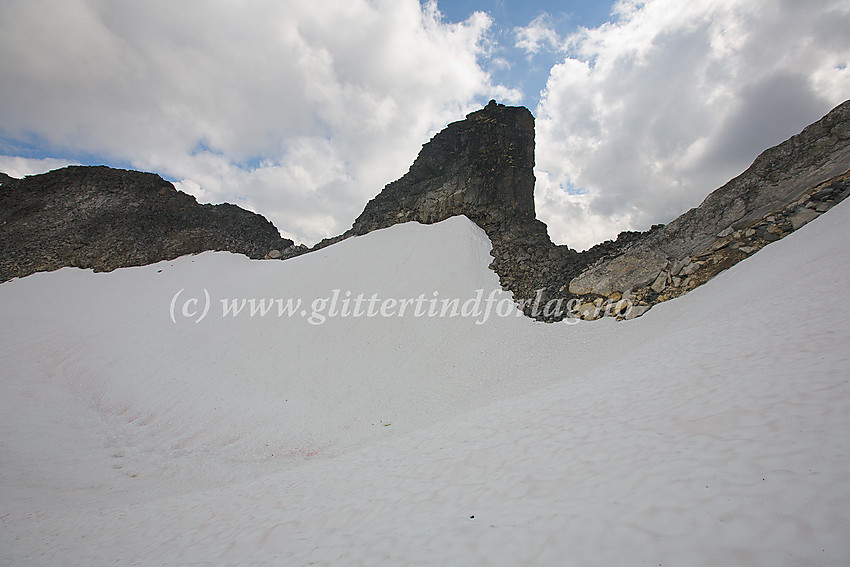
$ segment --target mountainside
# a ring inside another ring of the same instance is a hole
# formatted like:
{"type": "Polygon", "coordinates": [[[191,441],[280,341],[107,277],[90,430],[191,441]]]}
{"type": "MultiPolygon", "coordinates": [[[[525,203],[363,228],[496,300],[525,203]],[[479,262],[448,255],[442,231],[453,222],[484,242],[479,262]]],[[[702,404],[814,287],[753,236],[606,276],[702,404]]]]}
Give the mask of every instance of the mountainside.
{"type": "MultiPolygon", "coordinates": [[[[319,243],[313,250],[403,222],[433,223],[463,214],[484,230],[492,244],[492,268],[526,315],[549,322],[573,316],[592,320],[605,315],[630,318],[641,315],[653,305],[692,290],[739,261],[811,221],[850,194],[850,100],[842,104],[797,135],[760,155],[746,171],[709,195],[700,206],[690,210],[666,226],[659,225],[644,233],[629,231],[583,252],[551,243],[545,224],[536,219],[534,200],[534,117],[524,107],[510,107],[491,101],[487,106],[448,126],[425,145],[408,172],[372,198],[347,232],[319,243]]],[[[0,255],[0,281],[62,266],[90,267],[99,270],[146,264],[206,250],[226,250],[257,258],[290,258],[308,250],[280,237],[276,228],[264,218],[231,205],[201,205],[156,175],[99,167],[72,167],[19,180],[0,175],[0,255]]]]}
{"type": "Polygon", "coordinates": [[[201,205],[192,197],[175,189],[173,185],[154,174],[100,167],[73,166],[16,180],[4,174],[0,178],[0,281],[67,266],[107,271],[122,267],[142,265],[208,250],[218,250],[244,254],[252,258],[262,258],[271,252],[273,256],[280,256],[293,246],[293,241],[281,238],[277,229],[263,217],[230,204],[201,205]]]}
{"type": "MultiPolygon", "coordinates": [[[[240,254],[211,251],[103,274],[69,267],[5,281],[0,292],[0,566],[213,565],[765,565],[850,565],[850,379],[850,303],[840,300],[850,271],[846,103],[788,142],[764,153],[749,170],[668,226],[622,236],[582,253],[552,243],[533,209],[533,119],[527,110],[491,104],[435,136],[405,176],[371,201],[348,233],[284,262],[257,261],[240,254]],[[635,303],[628,317],[688,288],[693,290],[627,324],[569,318],[555,325],[536,322],[565,316],[547,302],[572,299],[585,319],[629,295],[635,303]],[[829,307],[813,317],[811,298],[830,298],[829,307]]],[[[98,168],[69,168],[21,180],[0,176],[3,219],[2,261],[17,269],[32,269],[52,258],[58,263],[142,261],[219,242],[264,259],[288,244],[265,219],[229,205],[201,206],[155,175],[98,168]]],[[[291,245],[280,257],[302,251],[291,245]]]]}

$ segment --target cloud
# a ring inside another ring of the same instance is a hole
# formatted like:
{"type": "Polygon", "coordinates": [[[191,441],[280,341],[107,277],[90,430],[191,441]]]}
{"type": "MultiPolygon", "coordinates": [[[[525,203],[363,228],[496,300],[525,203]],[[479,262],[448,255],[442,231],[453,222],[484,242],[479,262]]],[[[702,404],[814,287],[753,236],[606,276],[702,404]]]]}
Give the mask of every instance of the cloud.
{"type": "Polygon", "coordinates": [[[562,41],[552,26],[549,15],[544,12],[539,15],[531,22],[527,26],[515,28],[514,33],[516,39],[514,47],[524,50],[529,57],[538,53],[542,47],[554,51],[558,50],[562,41]]]}
{"type": "Polygon", "coordinates": [[[14,178],[20,178],[71,165],[78,165],[78,162],[52,158],[33,159],[16,156],[0,156],[0,171],[14,178]]]}
{"type": "Polygon", "coordinates": [[[288,235],[309,243],[346,230],[367,200],[408,169],[424,140],[492,97],[509,102],[520,97],[516,91],[493,83],[480,64],[488,55],[491,18],[477,11],[462,23],[445,23],[434,1],[421,4],[416,0],[327,0],[320,5],[310,0],[263,0],[217,3],[214,8],[202,1],[5,0],[0,9],[0,135],[5,141],[41,139],[52,157],[72,160],[87,154],[163,174],[204,201],[236,203],[265,214],[288,235]]]}
{"type": "Polygon", "coordinates": [[[568,56],[552,68],[544,95],[537,109],[537,211],[555,240],[582,249],[627,229],[645,229],[655,223],[669,221],[699,202],[711,191],[744,170],[761,151],[790,137],[843,101],[850,92],[850,37],[846,33],[850,20],[850,7],[839,1],[799,2],[764,0],[727,0],[711,2],[681,2],[674,0],[650,0],[646,2],[622,1],[615,6],[616,20],[594,29],[583,29],[568,38],[568,56]]]}
{"type": "Polygon", "coordinates": [[[850,7],[840,0],[619,1],[612,22],[559,38],[545,13],[511,35],[500,34],[491,16],[477,11],[462,23],[445,22],[434,0],[284,0],[251,0],[244,2],[93,0],[4,0],[0,5],[0,150],[0,168],[21,174],[92,160],[160,173],[203,202],[233,202],[269,217],[286,236],[308,244],[346,230],[368,200],[407,170],[424,142],[442,128],[494,98],[509,104],[521,101],[518,90],[495,83],[490,73],[511,66],[506,53],[565,53],[549,73],[546,88],[537,107],[537,210],[555,240],[581,249],[628,229],[640,229],[671,220],[748,166],[760,151],[791,136],[846,98],[850,88],[850,7]],[[518,49],[500,47],[498,38],[508,38],[518,49]]]}

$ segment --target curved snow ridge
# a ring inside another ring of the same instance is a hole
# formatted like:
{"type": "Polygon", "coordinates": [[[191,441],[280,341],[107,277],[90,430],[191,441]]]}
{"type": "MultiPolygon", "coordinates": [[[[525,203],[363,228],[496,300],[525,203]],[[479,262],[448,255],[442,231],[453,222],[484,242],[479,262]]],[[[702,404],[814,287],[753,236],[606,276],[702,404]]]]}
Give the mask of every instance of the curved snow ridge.
{"type": "MultiPolygon", "coordinates": [[[[333,455],[348,447],[420,427],[526,386],[538,377],[518,375],[528,355],[514,352],[530,339],[515,339],[515,331],[534,326],[513,309],[510,296],[499,289],[497,276],[488,270],[490,244],[483,230],[460,216],[429,227],[412,222],[344,241],[327,249],[283,262],[255,261],[227,253],[207,253],[152,265],[103,273],[66,269],[10,282],[0,288],[4,316],[3,357],[8,363],[5,372],[19,388],[49,388],[52,407],[22,408],[10,394],[6,421],[14,431],[35,411],[55,416],[57,406],[73,416],[90,437],[86,446],[102,446],[103,469],[115,469],[133,479],[164,474],[178,491],[191,486],[218,485],[240,475],[243,464],[256,465],[255,473],[321,455],[333,455]],[[442,300],[458,300],[457,307],[491,295],[507,302],[512,316],[482,321],[483,316],[442,315],[442,300]],[[302,301],[294,313],[279,314],[277,301],[302,301]],[[399,303],[423,298],[420,317],[413,301],[403,313],[399,303]],[[365,298],[358,313],[353,304],[358,296],[365,298]],[[368,300],[378,297],[371,317],[368,300]],[[432,299],[439,309],[429,316],[432,299]],[[381,310],[388,300],[396,307],[381,310]],[[336,297],[336,315],[329,301],[336,297]]],[[[25,471],[27,458],[39,462],[65,456],[41,451],[54,440],[56,423],[49,419],[30,432],[36,442],[15,459],[25,471]]],[[[88,471],[72,452],[68,457],[69,471],[45,472],[47,484],[61,489],[86,486],[88,471]]]]}
{"type": "Polygon", "coordinates": [[[344,280],[390,295],[431,289],[463,294],[494,279],[486,268],[486,244],[464,218],[432,226],[400,225],[280,264],[212,254],[111,274],[57,274],[0,287],[0,306],[14,324],[3,329],[4,379],[1,383],[3,559],[34,564],[110,564],[131,557],[150,563],[489,564],[658,564],[844,564],[850,556],[845,527],[850,523],[850,382],[847,378],[850,305],[838,300],[816,309],[808,298],[840,298],[850,267],[849,204],[845,203],[690,293],[629,322],[602,321],[547,325],[519,317],[497,317],[480,326],[468,317],[334,317],[320,325],[286,324],[268,319],[171,319],[167,308],[177,288],[188,294],[211,278],[229,294],[283,289],[307,295],[344,280]],[[71,306],[53,296],[64,289],[72,296],[71,306]],[[41,546],[42,534],[53,534],[49,547],[41,546]],[[112,310],[90,312],[104,301],[112,310]]]}

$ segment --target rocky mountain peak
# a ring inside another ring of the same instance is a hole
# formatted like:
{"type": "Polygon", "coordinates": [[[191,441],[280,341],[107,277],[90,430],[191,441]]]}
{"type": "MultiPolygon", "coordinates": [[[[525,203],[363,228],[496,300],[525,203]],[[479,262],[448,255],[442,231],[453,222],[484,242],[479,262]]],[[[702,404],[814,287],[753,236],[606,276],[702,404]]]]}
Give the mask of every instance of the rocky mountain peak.
{"type": "Polygon", "coordinates": [[[491,101],[485,108],[471,113],[464,120],[450,124],[425,145],[408,172],[400,179],[387,185],[382,192],[370,201],[347,234],[364,234],[373,230],[412,220],[424,223],[434,223],[456,215],[465,215],[481,225],[507,222],[516,219],[530,221],[535,218],[534,201],[534,118],[526,108],[507,106],[491,101]]]}
{"type": "MultiPolygon", "coordinates": [[[[347,238],[408,221],[435,223],[457,215],[464,215],[484,229],[493,244],[491,268],[499,275],[502,286],[513,292],[517,301],[532,300],[547,302],[557,290],[564,291],[566,282],[586,267],[636,237],[640,233],[625,233],[615,242],[608,241],[580,254],[566,246],[556,246],[550,239],[545,224],[536,219],[534,196],[535,119],[527,108],[502,105],[492,99],[485,107],[467,115],[464,120],[452,123],[426,143],[407,173],[387,186],[368,203],[349,231],[319,244],[320,248],[347,238]]],[[[523,308],[530,314],[534,309],[531,301],[523,308]]]]}

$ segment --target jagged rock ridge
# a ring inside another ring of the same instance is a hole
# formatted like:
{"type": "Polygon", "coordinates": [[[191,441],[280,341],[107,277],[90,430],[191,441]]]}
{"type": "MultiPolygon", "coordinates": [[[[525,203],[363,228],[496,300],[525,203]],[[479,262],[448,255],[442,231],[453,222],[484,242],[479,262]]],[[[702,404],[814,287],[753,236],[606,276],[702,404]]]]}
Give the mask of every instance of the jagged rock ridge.
{"type": "Polygon", "coordinates": [[[263,217],[230,204],[201,205],[191,196],[176,190],[173,185],[154,174],[100,167],[73,166],[17,180],[0,173],[0,281],[69,266],[105,271],[121,267],[142,265],[208,250],[230,251],[261,259],[271,251],[284,255],[294,248],[292,241],[281,237],[277,229],[263,217]]]}
{"type": "MultiPolygon", "coordinates": [[[[426,144],[406,175],[389,185],[369,203],[348,232],[315,245],[314,250],[346,238],[407,221],[434,223],[456,215],[465,215],[484,229],[493,243],[491,267],[528,315],[549,322],[576,315],[590,320],[601,315],[638,316],[652,305],[691,290],[728,267],[817,217],[850,194],[850,100],[799,134],[760,155],[752,166],[667,226],[658,225],[643,233],[630,231],[581,253],[550,241],[545,224],[536,219],[534,208],[534,118],[526,108],[501,106],[492,100],[487,106],[450,125],[426,144]]],[[[276,228],[262,217],[231,205],[201,205],[156,175],[101,167],[71,167],[19,180],[0,173],[0,255],[0,280],[70,265],[105,270],[154,262],[204,250],[227,250],[258,258],[288,258],[308,250],[280,237],[276,228]]]]}

